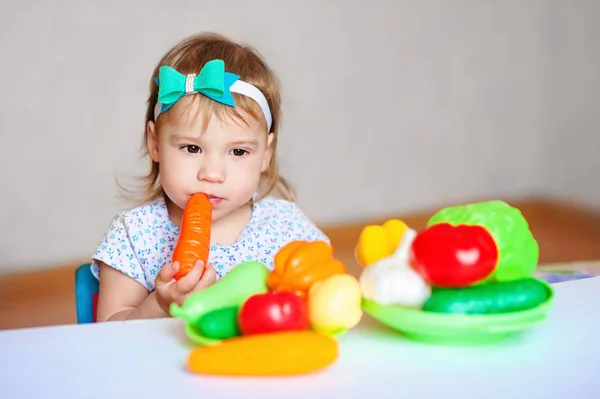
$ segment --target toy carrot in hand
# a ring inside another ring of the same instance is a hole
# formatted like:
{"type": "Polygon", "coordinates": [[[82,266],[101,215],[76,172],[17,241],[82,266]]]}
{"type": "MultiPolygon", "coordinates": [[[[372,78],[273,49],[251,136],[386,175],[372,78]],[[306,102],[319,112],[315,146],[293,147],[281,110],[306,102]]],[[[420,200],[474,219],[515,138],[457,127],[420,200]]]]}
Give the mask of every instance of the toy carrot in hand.
{"type": "Polygon", "coordinates": [[[185,207],[183,214],[179,238],[173,253],[173,262],[177,261],[180,265],[180,269],[175,276],[177,280],[186,275],[193,267],[198,260],[202,260],[206,266],[210,249],[210,238],[212,218],[212,205],[205,193],[196,193],[188,201],[185,207]]]}

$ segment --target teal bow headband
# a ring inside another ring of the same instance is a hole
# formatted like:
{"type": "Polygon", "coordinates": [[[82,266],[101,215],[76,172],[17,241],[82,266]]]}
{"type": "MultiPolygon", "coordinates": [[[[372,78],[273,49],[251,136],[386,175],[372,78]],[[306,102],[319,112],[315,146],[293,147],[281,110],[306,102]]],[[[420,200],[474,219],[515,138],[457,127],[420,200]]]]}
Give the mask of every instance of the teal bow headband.
{"type": "Polygon", "coordinates": [[[216,59],[206,63],[198,74],[189,74],[185,76],[170,66],[162,66],[159,70],[159,77],[154,79],[159,87],[158,100],[154,111],[155,121],[160,113],[166,111],[185,95],[196,93],[200,93],[218,102],[234,107],[235,105],[232,92],[234,92],[248,96],[257,102],[261,108],[265,117],[269,132],[271,128],[272,119],[268,103],[262,92],[252,85],[240,80],[240,76],[226,71],[224,61],[216,59]]]}

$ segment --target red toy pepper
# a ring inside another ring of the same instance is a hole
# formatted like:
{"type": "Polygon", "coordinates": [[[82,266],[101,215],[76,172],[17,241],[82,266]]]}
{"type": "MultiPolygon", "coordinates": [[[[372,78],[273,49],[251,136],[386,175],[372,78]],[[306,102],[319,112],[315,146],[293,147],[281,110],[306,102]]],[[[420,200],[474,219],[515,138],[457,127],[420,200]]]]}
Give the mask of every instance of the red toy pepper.
{"type": "Polygon", "coordinates": [[[260,294],[256,294],[247,299],[240,310],[238,317],[239,328],[242,335],[246,335],[308,329],[309,323],[307,308],[305,300],[299,296],[291,292],[269,292],[260,294]]]}
{"type": "Polygon", "coordinates": [[[448,288],[456,288],[465,287],[483,280],[492,274],[498,262],[498,251],[496,243],[492,236],[484,227],[477,225],[461,225],[453,226],[447,223],[433,225],[418,234],[412,244],[411,251],[411,262],[416,271],[420,273],[427,283],[433,286],[448,288]]]}

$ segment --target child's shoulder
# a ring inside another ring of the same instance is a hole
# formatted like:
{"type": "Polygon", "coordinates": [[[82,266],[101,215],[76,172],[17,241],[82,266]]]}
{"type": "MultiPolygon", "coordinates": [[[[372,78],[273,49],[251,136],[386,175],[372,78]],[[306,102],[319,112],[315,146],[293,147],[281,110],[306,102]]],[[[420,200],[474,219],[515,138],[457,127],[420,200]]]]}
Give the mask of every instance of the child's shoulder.
{"type": "Polygon", "coordinates": [[[269,196],[255,203],[254,210],[262,213],[271,215],[276,214],[291,214],[299,210],[299,208],[296,203],[288,200],[271,196],[269,196]]]}
{"type": "Polygon", "coordinates": [[[264,232],[279,235],[286,236],[291,239],[304,240],[322,240],[329,241],[328,237],[311,221],[296,203],[288,200],[275,197],[267,197],[254,204],[254,210],[253,221],[249,227],[258,229],[264,232]]]}
{"type": "Polygon", "coordinates": [[[296,203],[285,199],[274,197],[267,197],[254,204],[253,212],[255,213],[255,218],[257,222],[280,223],[288,223],[296,221],[300,221],[307,222],[308,218],[296,203]]]}
{"type": "Polygon", "coordinates": [[[160,198],[138,206],[118,213],[114,216],[108,229],[92,257],[91,272],[99,278],[99,261],[118,270],[131,277],[148,289],[153,289],[154,279],[157,272],[168,260],[178,235],[178,229],[169,219],[164,200],[160,198]]]}
{"type": "Polygon", "coordinates": [[[117,244],[125,245],[126,242],[139,250],[144,250],[143,246],[154,245],[157,239],[162,240],[167,239],[171,242],[178,234],[179,228],[173,224],[168,215],[165,202],[163,198],[159,198],[154,200],[120,212],[114,215],[104,239],[104,244],[116,245],[117,244]]]}
{"type": "Polygon", "coordinates": [[[156,199],[126,210],[122,211],[115,215],[114,220],[127,226],[148,227],[172,227],[168,215],[166,204],[163,197],[160,197],[156,199]]]}
{"type": "Polygon", "coordinates": [[[169,213],[167,213],[166,204],[163,196],[139,205],[135,207],[125,210],[119,213],[120,216],[125,218],[130,217],[142,217],[146,216],[163,217],[169,213]]]}

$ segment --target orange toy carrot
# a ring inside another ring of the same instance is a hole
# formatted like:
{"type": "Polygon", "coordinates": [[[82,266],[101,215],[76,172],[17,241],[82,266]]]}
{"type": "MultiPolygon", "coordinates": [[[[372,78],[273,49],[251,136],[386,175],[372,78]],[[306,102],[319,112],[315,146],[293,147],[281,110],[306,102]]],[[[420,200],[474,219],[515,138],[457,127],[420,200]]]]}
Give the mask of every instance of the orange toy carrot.
{"type": "Polygon", "coordinates": [[[210,249],[210,238],[212,218],[212,205],[205,193],[196,193],[188,201],[185,207],[183,214],[179,238],[173,253],[173,262],[178,261],[180,265],[179,271],[174,278],[178,280],[189,272],[198,260],[202,260],[206,266],[210,249]]]}
{"type": "Polygon", "coordinates": [[[330,336],[322,334],[309,330],[261,334],[231,338],[215,345],[200,346],[192,350],[188,358],[188,369],[192,372],[202,374],[236,376],[276,376],[306,374],[320,370],[330,365],[338,358],[338,342],[330,336]]]}

